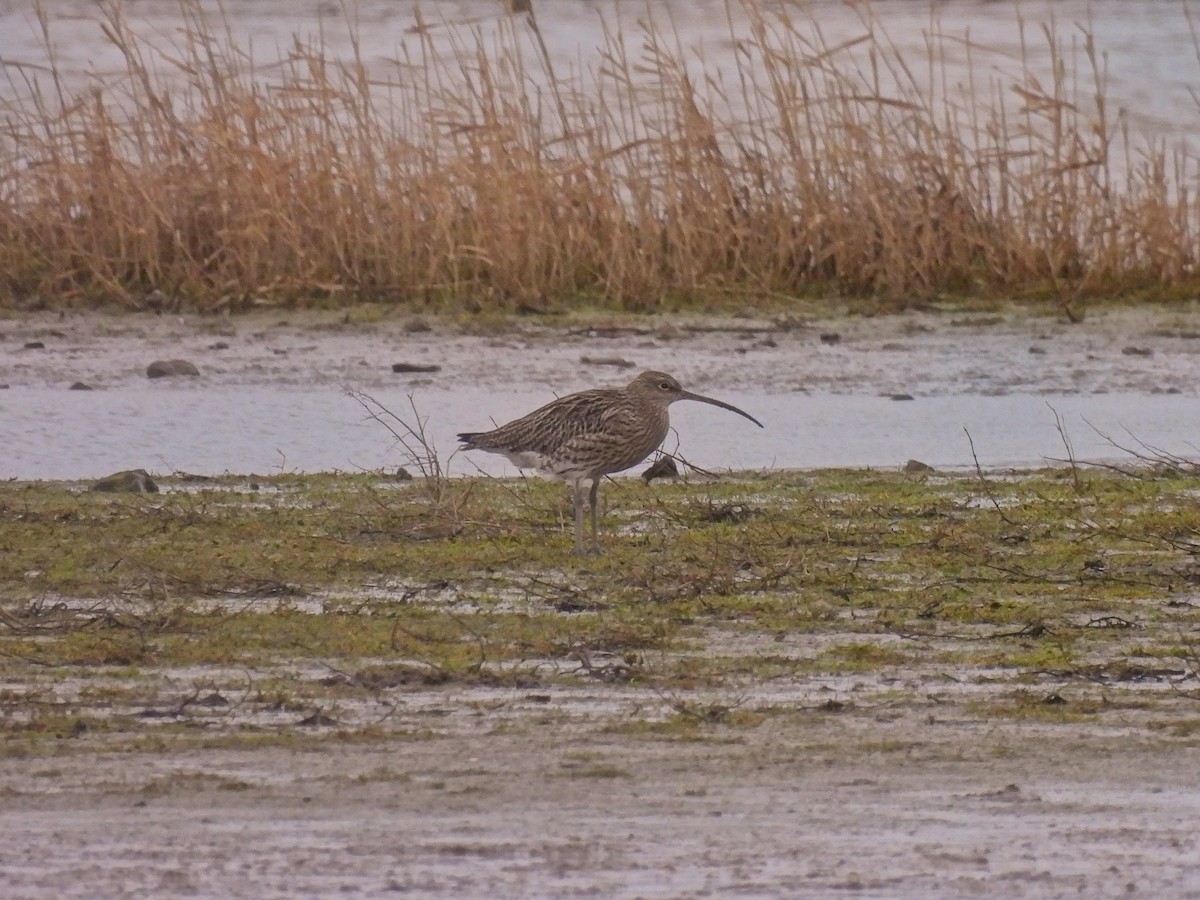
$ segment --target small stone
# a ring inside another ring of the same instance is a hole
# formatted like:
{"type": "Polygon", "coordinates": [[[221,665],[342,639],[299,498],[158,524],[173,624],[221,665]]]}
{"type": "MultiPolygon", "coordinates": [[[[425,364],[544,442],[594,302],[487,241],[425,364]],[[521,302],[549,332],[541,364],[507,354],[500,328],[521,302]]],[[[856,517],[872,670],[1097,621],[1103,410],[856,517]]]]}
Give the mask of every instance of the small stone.
{"type": "Polygon", "coordinates": [[[23,349],[30,350],[36,350],[45,349],[45,344],[41,341],[30,341],[23,344],[23,349]]]}
{"type": "Polygon", "coordinates": [[[405,467],[399,467],[395,473],[394,479],[399,482],[408,482],[414,480],[412,475],[405,467]]]}
{"type": "Polygon", "coordinates": [[[89,490],[100,492],[116,492],[155,493],[159,492],[158,486],[144,469],[137,469],[118,472],[101,479],[93,484],[89,490]]]}
{"type": "Polygon", "coordinates": [[[656,461],[641,474],[641,478],[648,484],[656,478],[678,477],[678,469],[674,458],[668,455],[664,455],[659,457],[656,461]]]}
{"type": "Polygon", "coordinates": [[[933,467],[921,461],[914,459],[908,459],[903,467],[903,471],[908,474],[927,473],[931,473],[936,471],[933,467]]]}
{"type": "Polygon", "coordinates": [[[69,390],[76,391],[89,391],[94,390],[92,386],[82,382],[77,381],[70,385],[69,390]]]}
{"type": "Polygon", "coordinates": [[[1127,346],[1122,349],[1122,355],[1132,356],[1149,357],[1153,355],[1153,350],[1147,347],[1127,346]]]}
{"type": "Polygon", "coordinates": [[[213,350],[224,350],[229,349],[229,344],[224,341],[218,341],[208,346],[208,349],[213,350]]]}
{"type": "Polygon", "coordinates": [[[1032,355],[1045,355],[1047,351],[1043,348],[1038,346],[1030,346],[1028,349],[1028,353],[1032,355]]]}
{"type": "Polygon", "coordinates": [[[832,345],[840,343],[842,339],[841,333],[833,332],[820,333],[819,338],[821,342],[828,345],[832,345]]]}
{"type": "Polygon", "coordinates": [[[304,727],[331,727],[340,724],[337,720],[319,711],[317,711],[301,720],[297,724],[304,727]]]}
{"type": "Polygon", "coordinates": [[[391,368],[393,373],[434,373],[441,371],[441,366],[432,364],[420,364],[400,362],[401,363],[394,363],[391,368]]]}
{"type": "Polygon", "coordinates": [[[165,377],[188,376],[199,376],[200,372],[195,365],[188,361],[179,359],[163,360],[152,362],[147,368],[146,373],[147,377],[153,379],[165,377]]]}
{"type": "Polygon", "coordinates": [[[635,367],[635,363],[620,357],[599,357],[581,356],[580,361],[584,365],[603,366],[609,366],[624,369],[635,367]]]}
{"type": "Polygon", "coordinates": [[[910,401],[914,400],[913,395],[906,393],[898,393],[890,395],[890,399],[894,401],[910,401]]]}

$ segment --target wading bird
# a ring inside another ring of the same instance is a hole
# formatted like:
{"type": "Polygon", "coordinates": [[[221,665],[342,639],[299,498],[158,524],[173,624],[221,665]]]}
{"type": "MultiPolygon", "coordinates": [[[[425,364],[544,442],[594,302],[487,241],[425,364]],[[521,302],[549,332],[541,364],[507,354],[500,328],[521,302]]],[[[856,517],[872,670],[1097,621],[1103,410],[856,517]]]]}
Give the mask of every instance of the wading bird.
{"type": "Polygon", "coordinates": [[[519,468],[532,468],[545,475],[574,484],[575,552],[598,554],[597,519],[598,485],[603,476],[630,468],[646,459],[662,443],[669,430],[668,406],[678,400],[693,400],[730,410],[763,427],[757,419],[731,404],[687,391],[672,376],[656,371],[644,371],[623,388],[585,390],[556,400],[523,417],[487,432],[459,433],[464,449],[501,453],[519,468]],[[589,497],[593,544],[585,549],[583,539],[583,483],[591,481],[589,497]]]}

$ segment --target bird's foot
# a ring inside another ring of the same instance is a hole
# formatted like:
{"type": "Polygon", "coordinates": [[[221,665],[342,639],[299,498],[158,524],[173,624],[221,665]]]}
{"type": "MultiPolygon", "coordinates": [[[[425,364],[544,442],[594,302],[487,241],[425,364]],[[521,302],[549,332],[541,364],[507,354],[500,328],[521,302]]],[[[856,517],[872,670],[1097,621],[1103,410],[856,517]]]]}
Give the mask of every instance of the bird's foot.
{"type": "Polygon", "coordinates": [[[602,551],[598,543],[592,543],[589,547],[577,546],[573,553],[578,556],[595,558],[600,556],[602,551]]]}

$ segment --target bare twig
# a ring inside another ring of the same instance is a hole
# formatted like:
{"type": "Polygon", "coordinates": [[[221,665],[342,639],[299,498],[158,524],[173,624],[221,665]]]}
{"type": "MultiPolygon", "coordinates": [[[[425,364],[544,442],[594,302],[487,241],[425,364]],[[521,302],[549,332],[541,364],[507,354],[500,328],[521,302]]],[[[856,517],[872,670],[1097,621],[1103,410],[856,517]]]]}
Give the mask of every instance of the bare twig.
{"type": "Polygon", "coordinates": [[[1019,524],[1007,516],[991,490],[978,459],[973,441],[968,429],[964,426],[963,430],[968,440],[975,469],[981,488],[986,496],[1005,523],[1014,526],[1019,524]]]}
{"type": "Polygon", "coordinates": [[[1067,459],[1071,468],[1073,483],[1076,493],[1080,492],[1080,487],[1079,473],[1074,451],[1071,441],[1059,412],[1051,405],[1047,403],[1048,407],[1054,415],[1056,428],[1063,443],[1067,454],[1067,459]]]}
{"type": "Polygon", "coordinates": [[[404,453],[406,462],[418,470],[430,500],[437,507],[443,507],[448,499],[449,481],[448,476],[438,456],[436,445],[427,430],[427,418],[420,414],[412,394],[407,395],[411,413],[411,420],[393,412],[382,403],[370,395],[346,386],[344,391],[366,411],[368,420],[379,423],[390,433],[404,453]]]}

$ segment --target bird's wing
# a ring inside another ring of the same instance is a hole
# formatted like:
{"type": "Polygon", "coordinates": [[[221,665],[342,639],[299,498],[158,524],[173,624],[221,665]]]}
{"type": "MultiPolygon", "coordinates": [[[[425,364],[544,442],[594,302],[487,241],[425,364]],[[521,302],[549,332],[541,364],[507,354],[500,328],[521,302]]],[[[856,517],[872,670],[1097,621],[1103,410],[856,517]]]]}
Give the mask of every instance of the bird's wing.
{"type": "Polygon", "coordinates": [[[611,403],[611,391],[592,389],[558,399],[521,418],[508,423],[490,432],[474,436],[473,444],[480,449],[506,453],[519,452],[553,457],[564,444],[581,436],[609,430],[614,417],[632,414],[626,405],[611,403]]]}
{"type": "Polygon", "coordinates": [[[548,461],[538,466],[546,471],[565,478],[589,477],[621,471],[639,463],[653,450],[654,437],[647,431],[636,411],[628,407],[617,406],[606,409],[596,420],[595,427],[572,434],[558,445],[548,461]]]}

